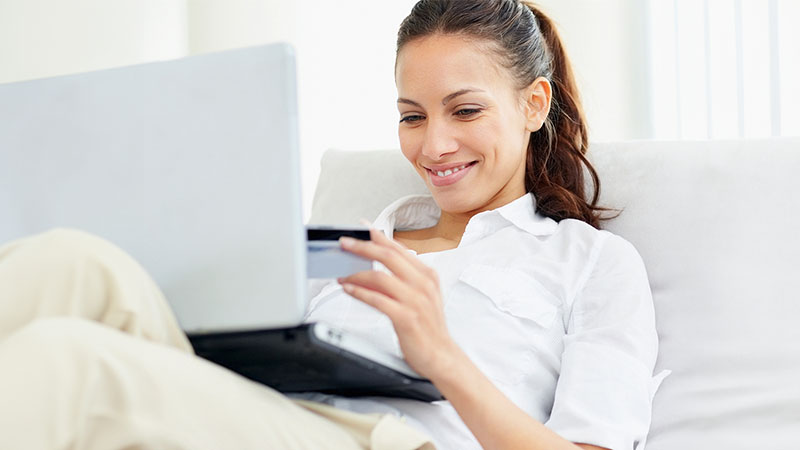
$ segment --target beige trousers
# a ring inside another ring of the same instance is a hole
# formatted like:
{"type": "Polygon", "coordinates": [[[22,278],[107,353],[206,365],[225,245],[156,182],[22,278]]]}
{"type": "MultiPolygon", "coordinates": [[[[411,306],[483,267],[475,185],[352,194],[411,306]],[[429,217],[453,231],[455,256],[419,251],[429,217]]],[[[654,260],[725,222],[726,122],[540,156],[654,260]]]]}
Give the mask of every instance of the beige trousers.
{"type": "Polygon", "coordinates": [[[127,254],[102,239],[78,231],[56,230],[0,246],[0,449],[238,449],[401,449],[434,448],[428,438],[392,416],[356,414],[317,403],[294,401],[265,386],[253,382],[195,356],[159,289],[142,268],[127,254]]]}

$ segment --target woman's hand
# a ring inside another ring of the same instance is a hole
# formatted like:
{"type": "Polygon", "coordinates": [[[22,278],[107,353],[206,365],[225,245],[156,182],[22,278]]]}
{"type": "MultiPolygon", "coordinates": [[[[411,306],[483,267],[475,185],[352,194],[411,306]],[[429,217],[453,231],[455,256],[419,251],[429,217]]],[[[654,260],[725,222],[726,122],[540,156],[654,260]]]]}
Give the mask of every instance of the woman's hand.
{"type": "Polygon", "coordinates": [[[370,229],[371,241],[343,237],[339,240],[344,250],[382,263],[392,274],[373,270],[360,272],[338,280],[348,294],[386,314],[392,321],[405,359],[412,368],[423,376],[433,380],[437,374],[446,371],[460,351],[447,330],[437,272],[423,263],[402,245],[390,239],[379,230],[370,229]]]}

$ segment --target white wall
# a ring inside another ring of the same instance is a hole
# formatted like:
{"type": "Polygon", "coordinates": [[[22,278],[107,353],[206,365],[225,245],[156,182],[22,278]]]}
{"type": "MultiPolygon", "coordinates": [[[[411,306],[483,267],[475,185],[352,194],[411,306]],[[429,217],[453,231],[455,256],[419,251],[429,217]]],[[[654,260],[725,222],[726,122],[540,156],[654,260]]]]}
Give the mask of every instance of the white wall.
{"type": "Polygon", "coordinates": [[[66,74],[179,57],[187,52],[186,0],[0,0],[0,83],[66,74]]]}
{"type": "Polygon", "coordinates": [[[195,54],[248,46],[277,41],[296,42],[298,35],[298,2],[278,0],[188,0],[189,53],[195,54]]]}
{"type": "Polygon", "coordinates": [[[650,92],[647,35],[647,2],[643,0],[538,0],[541,9],[557,23],[577,77],[590,130],[590,141],[603,141],[648,138],[652,136],[652,126],[650,114],[650,92]]]}

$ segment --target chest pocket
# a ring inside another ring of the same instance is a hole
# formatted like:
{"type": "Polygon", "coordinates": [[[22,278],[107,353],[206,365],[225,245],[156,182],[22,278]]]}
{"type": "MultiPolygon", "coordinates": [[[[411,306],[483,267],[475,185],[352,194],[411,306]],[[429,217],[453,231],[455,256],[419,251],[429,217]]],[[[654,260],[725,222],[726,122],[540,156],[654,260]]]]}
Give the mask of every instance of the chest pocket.
{"type": "Polygon", "coordinates": [[[479,368],[502,389],[515,386],[532,378],[541,371],[543,365],[552,366],[550,346],[555,342],[550,335],[559,333],[555,326],[559,322],[560,300],[536,280],[521,271],[477,264],[466,266],[458,278],[460,287],[455,289],[452,299],[446,303],[446,311],[452,323],[447,323],[462,348],[479,368]]]}
{"type": "Polygon", "coordinates": [[[478,264],[474,264],[465,268],[459,277],[459,280],[479,291],[489,298],[497,309],[525,321],[530,321],[545,329],[553,325],[557,317],[559,300],[536,280],[524,272],[514,269],[507,269],[478,264]]]}

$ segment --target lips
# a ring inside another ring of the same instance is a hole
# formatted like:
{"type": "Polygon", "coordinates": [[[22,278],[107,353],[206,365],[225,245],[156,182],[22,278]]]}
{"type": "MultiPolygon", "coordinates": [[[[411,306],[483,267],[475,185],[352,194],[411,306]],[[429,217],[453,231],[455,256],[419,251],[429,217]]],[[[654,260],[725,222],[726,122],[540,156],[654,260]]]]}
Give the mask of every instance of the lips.
{"type": "Polygon", "coordinates": [[[472,161],[472,162],[441,165],[426,167],[431,183],[435,186],[444,186],[454,184],[465,176],[478,161],[472,161]]]}

